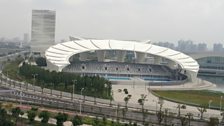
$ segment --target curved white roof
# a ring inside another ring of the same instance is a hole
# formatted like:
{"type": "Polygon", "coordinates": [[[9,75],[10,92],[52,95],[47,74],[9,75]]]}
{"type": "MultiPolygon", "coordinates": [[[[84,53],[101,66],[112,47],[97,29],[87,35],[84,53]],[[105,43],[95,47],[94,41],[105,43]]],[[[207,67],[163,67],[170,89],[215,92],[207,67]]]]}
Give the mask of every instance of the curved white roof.
{"type": "Polygon", "coordinates": [[[148,43],[141,43],[134,41],[129,41],[109,40],[99,40],[85,39],[87,40],[82,40],[70,41],[54,45],[48,48],[45,53],[46,58],[52,63],[57,66],[61,69],[70,64],[69,59],[69,58],[75,54],[76,54],[88,51],[99,50],[120,50],[133,51],[151,54],[169,59],[179,64],[182,68],[183,69],[193,72],[197,73],[199,69],[199,67],[198,63],[194,59],[189,56],[185,54],[168,48],[162,47],[148,43]]]}

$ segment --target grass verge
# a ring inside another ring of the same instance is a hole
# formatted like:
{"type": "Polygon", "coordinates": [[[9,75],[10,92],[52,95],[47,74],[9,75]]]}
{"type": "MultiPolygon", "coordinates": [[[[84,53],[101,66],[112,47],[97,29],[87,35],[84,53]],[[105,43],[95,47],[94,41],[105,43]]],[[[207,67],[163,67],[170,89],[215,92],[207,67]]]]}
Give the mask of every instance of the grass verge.
{"type": "Polygon", "coordinates": [[[179,103],[192,105],[196,106],[205,105],[209,106],[209,101],[210,103],[210,108],[219,109],[220,107],[220,103],[222,104],[222,108],[224,103],[223,101],[224,99],[220,98],[224,96],[224,93],[215,91],[205,90],[191,90],[181,91],[173,90],[165,91],[157,90],[153,90],[153,92],[154,94],[167,100],[174,101],[179,103]]]}

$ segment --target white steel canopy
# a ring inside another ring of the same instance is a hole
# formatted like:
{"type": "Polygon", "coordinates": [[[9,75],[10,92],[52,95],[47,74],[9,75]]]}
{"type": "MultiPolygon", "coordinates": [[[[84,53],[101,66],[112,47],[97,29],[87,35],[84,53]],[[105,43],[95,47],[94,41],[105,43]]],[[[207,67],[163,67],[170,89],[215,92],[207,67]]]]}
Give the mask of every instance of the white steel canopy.
{"type": "Polygon", "coordinates": [[[48,48],[45,53],[46,58],[53,64],[59,67],[59,70],[61,70],[66,66],[70,64],[69,59],[72,56],[76,54],[89,51],[100,50],[116,50],[133,51],[138,52],[155,55],[161,57],[171,60],[175,62],[180,65],[183,69],[192,73],[197,74],[199,67],[198,63],[194,59],[187,55],[183,53],[164,47],[162,47],[155,45],[147,43],[142,43],[134,41],[129,41],[109,40],[101,40],[87,39],[83,39],[85,40],[80,40],[70,41],[54,45],[48,48]]]}

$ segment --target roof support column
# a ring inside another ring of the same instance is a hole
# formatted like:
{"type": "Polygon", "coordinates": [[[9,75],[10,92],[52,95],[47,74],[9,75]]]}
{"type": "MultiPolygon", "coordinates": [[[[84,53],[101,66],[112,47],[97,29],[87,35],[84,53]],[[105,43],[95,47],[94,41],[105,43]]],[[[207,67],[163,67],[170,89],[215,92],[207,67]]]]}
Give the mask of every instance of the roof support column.
{"type": "Polygon", "coordinates": [[[145,59],[146,55],[145,53],[136,52],[136,63],[145,63],[145,59]]]}
{"type": "Polygon", "coordinates": [[[154,64],[160,64],[162,62],[162,58],[158,56],[155,56],[154,59],[154,64]]]}
{"type": "Polygon", "coordinates": [[[125,57],[126,55],[126,51],[122,51],[118,50],[116,52],[117,57],[117,61],[120,62],[124,62],[125,57]]]}
{"type": "Polygon", "coordinates": [[[99,62],[103,62],[105,59],[105,57],[106,51],[100,50],[95,52],[97,53],[96,54],[99,62]]]}
{"type": "Polygon", "coordinates": [[[87,57],[88,54],[84,52],[85,53],[80,53],[79,55],[79,59],[80,61],[84,61],[88,58],[87,57]]]}
{"type": "Polygon", "coordinates": [[[172,60],[168,60],[168,64],[169,68],[173,69],[177,69],[178,65],[173,61],[172,60]]]}

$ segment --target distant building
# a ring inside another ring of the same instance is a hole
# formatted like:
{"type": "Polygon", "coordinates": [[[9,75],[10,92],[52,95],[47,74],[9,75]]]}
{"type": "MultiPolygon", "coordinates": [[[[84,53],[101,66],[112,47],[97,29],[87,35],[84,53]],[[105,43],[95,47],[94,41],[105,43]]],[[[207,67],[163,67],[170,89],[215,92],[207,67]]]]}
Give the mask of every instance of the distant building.
{"type": "Polygon", "coordinates": [[[203,43],[199,43],[197,48],[199,49],[196,51],[200,52],[204,52],[207,51],[207,44],[203,43]]]}
{"type": "Polygon", "coordinates": [[[175,49],[175,45],[173,43],[167,42],[157,42],[159,43],[154,43],[155,45],[159,45],[160,46],[169,48],[174,49],[175,49]]]}
{"type": "Polygon", "coordinates": [[[223,44],[219,43],[215,43],[214,45],[213,43],[213,51],[216,52],[223,52],[224,51],[223,44]]]}
{"type": "Polygon", "coordinates": [[[32,13],[32,25],[31,42],[31,51],[36,54],[40,54],[43,56],[46,49],[50,47],[50,46],[54,44],[55,40],[55,24],[56,12],[51,10],[33,10],[32,13]]]}

